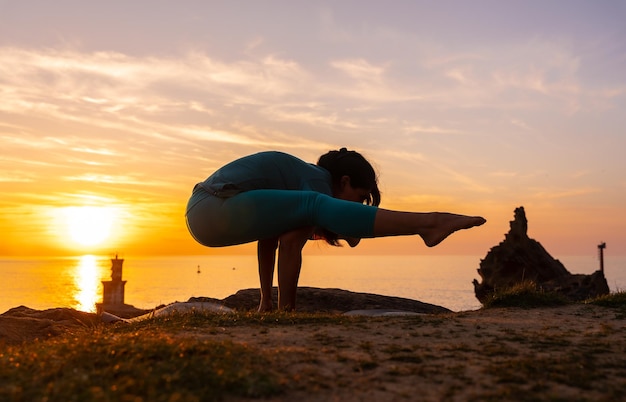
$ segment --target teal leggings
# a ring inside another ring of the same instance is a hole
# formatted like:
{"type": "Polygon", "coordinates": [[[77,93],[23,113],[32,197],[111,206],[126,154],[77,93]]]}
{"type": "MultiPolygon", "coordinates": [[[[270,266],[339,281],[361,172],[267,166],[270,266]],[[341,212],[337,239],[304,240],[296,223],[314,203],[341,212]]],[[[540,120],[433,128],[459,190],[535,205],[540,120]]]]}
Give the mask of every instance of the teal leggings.
{"type": "Polygon", "coordinates": [[[323,228],[342,236],[361,238],[373,237],[373,228],[377,207],[342,200],[320,193],[312,191],[277,190],[254,190],[241,193],[229,198],[220,198],[215,196],[198,186],[194,191],[187,206],[186,218],[188,228],[194,239],[205,246],[216,247],[240,244],[268,238],[272,238],[296,229],[309,226],[323,228]]]}

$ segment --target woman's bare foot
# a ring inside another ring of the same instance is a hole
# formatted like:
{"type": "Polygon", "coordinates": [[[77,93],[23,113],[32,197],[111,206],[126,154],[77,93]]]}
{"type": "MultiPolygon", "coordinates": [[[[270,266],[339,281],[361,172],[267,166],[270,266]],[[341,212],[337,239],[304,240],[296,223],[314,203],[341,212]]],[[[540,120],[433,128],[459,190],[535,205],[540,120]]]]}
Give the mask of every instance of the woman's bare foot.
{"type": "Polygon", "coordinates": [[[422,233],[420,234],[425,244],[429,247],[434,247],[440,243],[450,235],[458,230],[467,229],[484,224],[486,221],[483,217],[460,215],[448,213],[433,213],[435,223],[432,228],[427,229],[422,233]]]}

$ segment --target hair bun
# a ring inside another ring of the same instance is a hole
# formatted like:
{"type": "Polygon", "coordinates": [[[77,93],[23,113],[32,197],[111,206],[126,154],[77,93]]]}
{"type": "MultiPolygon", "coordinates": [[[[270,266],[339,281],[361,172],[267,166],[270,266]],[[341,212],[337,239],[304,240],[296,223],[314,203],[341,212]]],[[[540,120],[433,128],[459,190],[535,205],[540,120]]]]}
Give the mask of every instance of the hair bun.
{"type": "Polygon", "coordinates": [[[343,154],[348,152],[348,151],[346,147],[342,147],[339,151],[339,153],[343,154]]]}

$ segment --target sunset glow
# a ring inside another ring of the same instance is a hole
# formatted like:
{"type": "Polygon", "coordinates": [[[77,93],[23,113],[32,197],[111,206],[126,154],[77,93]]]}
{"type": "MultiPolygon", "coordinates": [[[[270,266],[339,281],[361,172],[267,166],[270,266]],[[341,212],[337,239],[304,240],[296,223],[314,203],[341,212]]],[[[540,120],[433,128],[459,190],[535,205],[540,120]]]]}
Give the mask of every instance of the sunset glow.
{"type": "Polygon", "coordinates": [[[626,254],[626,157],[626,74],[626,4],[618,1],[522,2],[408,2],[340,1],[205,2],[157,3],[146,1],[87,2],[64,0],[57,2],[0,2],[0,229],[4,235],[0,255],[80,255],[86,253],[179,254],[254,253],[254,244],[212,250],[197,244],[186,231],[184,209],[193,186],[222,165],[238,157],[265,150],[280,150],[314,163],[322,153],[345,146],[362,152],[378,169],[383,207],[419,211],[444,211],[486,216],[486,226],[458,234],[430,250],[413,237],[364,241],[355,249],[330,249],[317,243],[306,247],[305,253],[374,253],[467,254],[482,256],[502,240],[516,207],[524,205],[529,221],[529,235],[542,243],[552,254],[595,254],[597,242],[604,241],[610,254],[626,254]]]}
{"type": "Polygon", "coordinates": [[[83,206],[79,207],[67,207],[63,209],[63,213],[66,220],[67,228],[70,236],[73,241],[84,246],[91,246],[98,245],[107,240],[111,234],[111,230],[115,223],[116,216],[115,209],[108,207],[83,206]]]}
{"type": "Polygon", "coordinates": [[[100,279],[101,280],[96,257],[92,255],[84,255],[79,258],[74,274],[74,282],[76,293],[74,297],[76,302],[75,308],[80,311],[91,312],[96,312],[96,303],[101,301],[101,296],[99,290],[100,279]]]}

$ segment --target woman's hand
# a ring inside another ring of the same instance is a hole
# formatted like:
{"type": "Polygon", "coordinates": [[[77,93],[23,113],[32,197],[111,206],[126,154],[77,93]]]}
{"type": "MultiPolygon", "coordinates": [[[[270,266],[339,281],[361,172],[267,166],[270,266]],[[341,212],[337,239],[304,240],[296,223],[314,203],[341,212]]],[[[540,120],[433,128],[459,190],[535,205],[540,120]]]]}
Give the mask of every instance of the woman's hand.
{"type": "Polygon", "coordinates": [[[361,239],[360,238],[348,237],[342,237],[342,239],[346,241],[349,245],[352,248],[356,247],[360,242],[361,239]]]}

